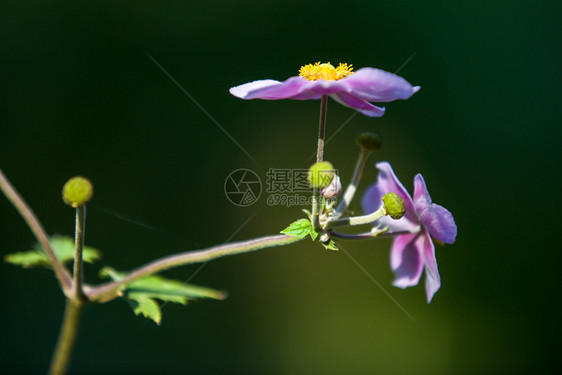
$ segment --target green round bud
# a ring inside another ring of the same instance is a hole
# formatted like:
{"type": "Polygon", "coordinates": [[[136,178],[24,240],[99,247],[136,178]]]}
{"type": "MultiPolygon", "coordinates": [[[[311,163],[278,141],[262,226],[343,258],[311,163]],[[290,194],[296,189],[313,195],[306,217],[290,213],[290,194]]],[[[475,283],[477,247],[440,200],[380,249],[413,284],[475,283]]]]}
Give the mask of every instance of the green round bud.
{"type": "Polygon", "coordinates": [[[332,181],[335,175],[335,171],[333,166],[330,162],[324,161],[322,162],[318,162],[313,165],[309,168],[308,175],[308,179],[310,183],[313,188],[321,189],[327,187],[332,181]]]}
{"type": "Polygon", "coordinates": [[[359,146],[367,150],[372,151],[377,151],[381,149],[382,145],[382,141],[381,137],[377,134],[373,132],[365,132],[358,137],[356,141],[359,146]]]}
{"type": "Polygon", "coordinates": [[[392,219],[396,220],[402,218],[406,211],[405,207],[405,203],[402,197],[395,193],[389,192],[384,195],[382,199],[385,209],[387,213],[392,219]]]}
{"type": "Polygon", "coordinates": [[[63,187],[62,194],[63,201],[68,205],[75,208],[82,206],[86,203],[92,198],[93,194],[93,186],[91,182],[87,179],[81,176],[77,176],[68,180],[63,187]]]}

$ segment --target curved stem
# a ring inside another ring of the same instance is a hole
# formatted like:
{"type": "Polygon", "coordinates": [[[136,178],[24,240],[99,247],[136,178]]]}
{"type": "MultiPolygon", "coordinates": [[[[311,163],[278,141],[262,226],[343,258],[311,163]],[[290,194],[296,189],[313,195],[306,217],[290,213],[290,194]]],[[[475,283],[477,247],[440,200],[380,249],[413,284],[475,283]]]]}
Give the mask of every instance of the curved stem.
{"type": "Polygon", "coordinates": [[[362,148],[354,170],[352,180],[344,192],[342,200],[336,209],[333,216],[336,219],[342,216],[345,211],[353,199],[360,181],[363,175],[363,171],[367,161],[369,155],[372,151],[362,148]]]}
{"type": "Polygon", "coordinates": [[[136,269],[131,272],[121,280],[100,285],[101,286],[90,287],[84,290],[89,299],[101,302],[106,302],[116,297],[120,286],[139,278],[172,268],[184,265],[204,262],[225,256],[250,252],[266,248],[290,244],[303,239],[285,235],[275,235],[250,240],[220,245],[203,250],[186,252],[168,256],[150,262],[136,269]]]}
{"type": "Polygon", "coordinates": [[[82,259],[84,242],[85,230],[86,210],[85,206],[76,207],[75,251],[73,274],[73,296],[79,300],[83,300],[85,296],[82,289],[83,277],[83,261],[82,259]]]}
{"type": "Polygon", "coordinates": [[[70,361],[72,351],[76,338],[82,307],[81,305],[75,304],[72,300],[67,298],[66,301],[65,311],[60,333],[52,359],[49,372],[49,375],[60,375],[65,374],[70,361]]]}
{"type": "Polygon", "coordinates": [[[386,209],[382,205],[378,210],[370,214],[361,216],[344,218],[342,219],[331,220],[326,223],[326,229],[328,229],[340,226],[353,226],[373,223],[375,221],[383,217],[387,214],[386,209]]]}
{"type": "Polygon", "coordinates": [[[36,238],[43,248],[48,258],[51,263],[56,276],[65,294],[68,294],[72,285],[72,281],[68,272],[57,258],[49,243],[47,233],[32,210],[25,201],[19,194],[0,169],[0,188],[8,199],[20,214],[36,238]]]}

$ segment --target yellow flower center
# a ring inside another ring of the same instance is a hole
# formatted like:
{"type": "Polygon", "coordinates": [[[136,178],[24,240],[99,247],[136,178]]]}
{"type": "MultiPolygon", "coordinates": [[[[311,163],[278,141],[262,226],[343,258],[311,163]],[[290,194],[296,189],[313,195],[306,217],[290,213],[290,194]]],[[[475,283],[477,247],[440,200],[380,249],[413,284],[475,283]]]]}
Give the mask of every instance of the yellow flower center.
{"type": "Polygon", "coordinates": [[[335,81],[351,75],[353,69],[351,64],[349,65],[346,63],[340,63],[337,68],[333,66],[329,63],[322,63],[318,62],[314,64],[309,64],[301,67],[299,71],[299,76],[311,81],[320,80],[335,81]]]}

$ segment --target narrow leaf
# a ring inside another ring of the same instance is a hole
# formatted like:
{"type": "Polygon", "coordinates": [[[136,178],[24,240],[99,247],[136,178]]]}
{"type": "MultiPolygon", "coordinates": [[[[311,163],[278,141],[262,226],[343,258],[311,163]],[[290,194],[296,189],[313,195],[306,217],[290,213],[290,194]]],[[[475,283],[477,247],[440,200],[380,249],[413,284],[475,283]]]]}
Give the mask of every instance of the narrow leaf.
{"type": "MultiPolygon", "coordinates": [[[[220,300],[225,299],[227,295],[224,291],[220,291],[210,288],[193,285],[176,280],[168,279],[158,275],[153,275],[144,277],[126,284],[124,290],[126,293],[133,292],[148,295],[152,298],[157,298],[166,301],[175,302],[185,304],[188,299],[203,298],[210,298],[220,300]]],[[[108,277],[116,281],[120,280],[128,273],[116,271],[110,267],[104,267],[100,272],[101,277],[108,277]]]]}
{"type": "MultiPolygon", "coordinates": [[[[161,318],[161,312],[155,300],[156,299],[166,302],[171,302],[186,305],[189,300],[200,298],[211,298],[221,300],[226,298],[227,294],[224,292],[209,288],[192,285],[176,280],[169,279],[156,275],[152,275],[128,283],[122,286],[121,292],[122,296],[131,306],[136,315],[142,315],[160,324],[161,318]]],[[[104,267],[100,272],[100,276],[106,278],[110,278],[115,281],[121,280],[128,273],[117,271],[110,267],[104,267]]]]}
{"type": "MultiPolygon", "coordinates": [[[[50,267],[50,261],[41,245],[37,243],[31,251],[8,254],[4,258],[6,262],[26,268],[37,267],[50,267]]],[[[54,251],[55,255],[60,262],[64,264],[73,261],[74,257],[75,249],[74,239],[67,236],[54,235],[49,239],[49,243],[54,251]]],[[[83,261],[89,263],[93,263],[101,257],[101,253],[95,248],[84,246],[83,251],[83,261]]]]}

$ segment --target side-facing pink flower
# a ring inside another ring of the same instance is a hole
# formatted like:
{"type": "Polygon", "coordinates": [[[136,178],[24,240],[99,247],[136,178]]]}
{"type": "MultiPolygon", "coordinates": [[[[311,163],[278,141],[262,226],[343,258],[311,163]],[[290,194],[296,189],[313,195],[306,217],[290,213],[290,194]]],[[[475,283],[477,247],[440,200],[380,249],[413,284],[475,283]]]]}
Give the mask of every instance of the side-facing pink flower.
{"type": "Polygon", "coordinates": [[[363,197],[362,204],[366,213],[372,213],[380,207],[382,198],[387,192],[393,192],[401,196],[404,200],[406,207],[405,215],[400,220],[393,220],[386,216],[376,222],[375,225],[388,226],[389,229],[387,233],[395,235],[391,250],[390,264],[396,276],[393,285],[402,288],[417,285],[419,281],[424,267],[426,272],[425,285],[428,303],[432,300],[433,296],[440,287],[441,283],[435,256],[435,248],[431,237],[448,244],[454,243],[457,233],[457,228],[452,215],[447,209],[432,202],[424,180],[420,173],[414,177],[414,194],[413,199],[395,175],[389,163],[381,162],[375,165],[379,171],[376,183],[369,188],[363,197]]]}
{"type": "Polygon", "coordinates": [[[323,64],[319,63],[302,66],[298,75],[281,82],[269,79],[255,81],[234,87],[229,90],[232,95],[244,99],[264,99],[268,100],[289,99],[301,100],[318,99],[327,94],[341,104],[354,109],[369,117],[381,117],[386,109],[374,105],[369,102],[388,102],[400,99],[407,99],[420,89],[420,86],[413,86],[400,76],[376,68],[363,68],[353,73],[352,65],[340,64],[337,68],[328,63],[323,64]]]}

